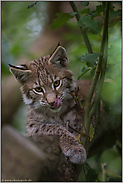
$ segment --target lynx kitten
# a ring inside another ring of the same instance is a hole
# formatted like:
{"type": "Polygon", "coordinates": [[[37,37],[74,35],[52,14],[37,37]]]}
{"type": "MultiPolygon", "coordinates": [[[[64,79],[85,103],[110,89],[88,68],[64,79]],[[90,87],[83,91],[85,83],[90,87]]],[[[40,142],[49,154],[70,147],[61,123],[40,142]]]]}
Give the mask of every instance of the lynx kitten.
{"type": "Polygon", "coordinates": [[[66,51],[63,47],[58,44],[58,45],[52,54],[30,62],[28,64],[24,64],[19,66],[14,66],[10,64],[10,71],[13,73],[19,83],[20,82],[22,85],[21,90],[25,104],[27,104],[29,109],[26,128],[28,136],[32,136],[36,134],[41,135],[60,135],[60,145],[63,152],[69,159],[73,163],[84,163],[86,159],[86,152],[83,146],[78,141],[76,137],[81,130],[83,122],[82,112],[78,108],[77,102],[76,101],[72,94],[75,90],[75,89],[79,87],[78,94],[81,101],[83,101],[86,99],[90,86],[90,81],[77,81],[73,79],[73,74],[68,68],[68,60],[66,55],[66,51]]]}

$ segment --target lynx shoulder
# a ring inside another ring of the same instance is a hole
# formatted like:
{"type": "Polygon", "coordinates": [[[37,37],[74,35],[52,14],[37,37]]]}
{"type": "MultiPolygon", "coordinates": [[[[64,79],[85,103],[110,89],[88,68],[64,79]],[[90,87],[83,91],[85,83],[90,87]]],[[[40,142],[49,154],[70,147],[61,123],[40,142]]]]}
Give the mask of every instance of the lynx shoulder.
{"type": "Polygon", "coordinates": [[[26,127],[28,136],[32,136],[36,134],[41,135],[45,134],[46,135],[60,135],[60,145],[63,152],[69,158],[72,163],[84,163],[86,159],[86,152],[82,144],[79,144],[78,140],[77,140],[76,136],[78,136],[78,132],[82,130],[83,126],[83,115],[81,110],[78,110],[79,105],[78,107],[75,97],[72,95],[76,95],[75,91],[79,97],[80,101],[85,101],[90,88],[91,82],[89,81],[77,81],[73,78],[73,74],[68,68],[68,59],[66,54],[66,50],[62,46],[58,45],[52,54],[30,62],[28,64],[24,64],[19,66],[14,66],[10,64],[10,70],[14,75],[18,82],[21,83],[21,90],[23,97],[24,102],[28,105],[28,112],[27,125],[26,127]]]}

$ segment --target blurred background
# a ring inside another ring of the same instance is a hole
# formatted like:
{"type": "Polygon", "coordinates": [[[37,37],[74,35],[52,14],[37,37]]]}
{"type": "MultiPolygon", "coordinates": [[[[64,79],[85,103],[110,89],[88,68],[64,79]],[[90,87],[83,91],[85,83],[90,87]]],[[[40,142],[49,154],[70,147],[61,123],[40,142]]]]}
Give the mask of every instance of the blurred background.
{"type": "MultiPolygon", "coordinates": [[[[66,48],[69,60],[69,69],[73,71],[76,78],[80,76],[82,72],[82,68],[87,66],[85,62],[81,62],[81,57],[87,53],[87,49],[75,18],[73,18],[66,22],[63,26],[53,30],[50,28],[53,23],[53,19],[56,18],[56,13],[60,12],[71,13],[72,9],[68,1],[45,2],[41,1],[36,2],[34,6],[30,6],[34,2],[30,1],[1,1],[1,26],[2,30],[1,45],[1,68],[2,92],[2,125],[9,124],[18,130],[21,134],[25,135],[26,131],[26,121],[28,110],[27,106],[24,105],[20,90],[20,86],[15,80],[9,70],[8,63],[15,65],[22,64],[41,57],[41,56],[50,55],[60,40],[61,45],[66,48]]],[[[122,46],[121,37],[121,16],[117,16],[113,17],[110,17],[108,55],[108,66],[106,72],[105,81],[102,90],[101,97],[105,104],[105,108],[109,115],[108,123],[110,124],[108,128],[109,131],[114,129],[118,131],[118,135],[112,142],[113,136],[106,136],[110,146],[108,145],[103,151],[95,153],[95,155],[89,158],[87,161],[91,168],[97,171],[99,180],[102,181],[102,164],[106,162],[106,170],[112,181],[121,181],[122,164],[121,157],[121,148],[122,150],[121,141],[122,136],[121,133],[122,127],[121,122],[122,104],[121,88],[122,84],[121,77],[121,62],[122,58],[121,53],[122,46]]],[[[100,52],[101,36],[98,34],[94,34],[87,32],[90,41],[94,52],[100,52]]],[[[89,7],[91,11],[96,9],[96,6],[101,4],[101,2],[89,2],[89,7]]],[[[87,73],[80,79],[88,79],[92,80],[93,76],[93,73],[87,73]]],[[[121,10],[121,3],[114,3],[115,9],[117,10],[121,10]]],[[[102,27],[103,25],[103,18],[100,16],[95,17],[99,22],[102,27]]],[[[76,2],[76,6],[81,10],[85,8],[80,2],[76,2]]],[[[82,172],[79,178],[79,181],[86,181],[85,177],[82,172]]],[[[81,16],[85,14],[83,12],[81,16]]]]}

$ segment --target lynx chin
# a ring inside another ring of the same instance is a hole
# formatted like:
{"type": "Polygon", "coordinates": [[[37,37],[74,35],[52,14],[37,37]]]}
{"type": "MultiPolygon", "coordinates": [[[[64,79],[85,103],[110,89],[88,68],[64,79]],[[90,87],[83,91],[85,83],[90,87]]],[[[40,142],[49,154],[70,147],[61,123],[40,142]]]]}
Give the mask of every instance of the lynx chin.
{"type": "Polygon", "coordinates": [[[28,105],[28,115],[26,128],[28,137],[36,135],[34,134],[43,135],[56,135],[60,136],[60,146],[63,152],[69,159],[73,164],[81,163],[83,164],[86,160],[86,151],[82,144],[80,144],[77,138],[79,132],[83,130],[83,123],[84,123],[82,110],[80,110],[74,97],[73,96],[73,92],[79,87],[77,95],[81,101],[85,101],[88,94],[90,88],[91,82],[87,80],[78,80],[73,79],[73,74],[68,68],[68,60],[65,48],[64,48],[58,44],[58,45],[55,49],[52,54],[30,62],[27,64],[23,64],[19,66],[14,66],[9,63],[10,70],[14,75],[18,82],[22,85],[21,90],[23,97],[24,102],[28,105]],[[68,124],[66,127],[66,123],[68,124]]]}

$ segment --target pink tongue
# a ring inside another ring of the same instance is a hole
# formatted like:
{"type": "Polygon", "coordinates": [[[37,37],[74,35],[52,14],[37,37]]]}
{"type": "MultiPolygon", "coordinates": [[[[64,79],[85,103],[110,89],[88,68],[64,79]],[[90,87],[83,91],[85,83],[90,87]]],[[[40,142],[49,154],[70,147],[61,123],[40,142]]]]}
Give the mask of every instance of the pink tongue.
{"type": "Polygon", "coordinates": [[[54,108],[59,108],[62,104],[62,103],[61,99],[59,99],[57,98],[54,103],[53,109],[54,108]]]}

